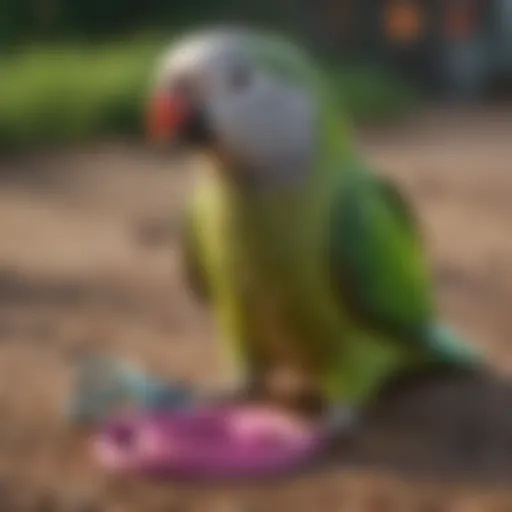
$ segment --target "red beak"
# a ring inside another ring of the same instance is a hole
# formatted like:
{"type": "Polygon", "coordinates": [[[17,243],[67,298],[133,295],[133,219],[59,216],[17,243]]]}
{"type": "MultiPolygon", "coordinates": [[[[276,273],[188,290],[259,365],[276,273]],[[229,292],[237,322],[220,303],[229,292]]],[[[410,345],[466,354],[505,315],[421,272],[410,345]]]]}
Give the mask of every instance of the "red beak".
{"type": "Polygon", "coordinates": [[[148,108],[147,119],[147,127],[149,134],[151,140],[158,143],[171,141],[174,137],[187,118],[189,109],[187,103],[179,97],[164,93],[158,93],[150,101],[148,108]]]}

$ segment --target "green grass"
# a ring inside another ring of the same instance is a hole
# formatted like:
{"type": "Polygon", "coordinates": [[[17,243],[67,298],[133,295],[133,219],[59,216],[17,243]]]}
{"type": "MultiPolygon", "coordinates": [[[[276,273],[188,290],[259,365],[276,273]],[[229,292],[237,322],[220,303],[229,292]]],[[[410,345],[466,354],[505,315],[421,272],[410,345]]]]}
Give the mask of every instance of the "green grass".
{"type": "MultiPolygon", "coordinates": [[[[74,44],[26,48],[8,57],[0,57],[0,148],[28,148],[50,144],[66,144],[85,141],[111,135],[139,135],[141,127],[140,118],[155,59],[163,46],[157,37],[93,46],[74,44]]],[[[406,113],[416,101],[415,93],[389,73],[369,68],[353,67],[341,69],[332,67],[330,73],[349,111],[356,121],[366,122],[393,119],[406,113]]]]}

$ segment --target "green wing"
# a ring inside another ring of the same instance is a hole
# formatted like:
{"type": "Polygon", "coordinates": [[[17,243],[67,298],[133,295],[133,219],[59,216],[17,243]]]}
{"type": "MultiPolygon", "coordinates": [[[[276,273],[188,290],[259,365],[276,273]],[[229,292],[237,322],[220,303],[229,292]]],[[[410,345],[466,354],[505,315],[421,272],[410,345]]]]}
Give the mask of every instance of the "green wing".
{"type": "Polygon", "coordinates": [[[428,269],[417,224],[408,205],[394,185],[382,178],[366,173],[360,174],[354,173],[345,181],[333,210],[330,253],[331,270],[335,289],[345,308],[357,322],[366,328],[378,331],[404,341],[421,337],[420,333],[430,324],[433,314],[433,303],[428,269]]]}
{"type": "Polygon", "coordinates": [[[180,243],[182,266],[186,281],[198,299],[206,303],[210,298],[210,291],[206,274],[203,264],[197,235],[197,231],[194,223],[192,206],[188,205],[185,209],[181,220],[180,243]]]}

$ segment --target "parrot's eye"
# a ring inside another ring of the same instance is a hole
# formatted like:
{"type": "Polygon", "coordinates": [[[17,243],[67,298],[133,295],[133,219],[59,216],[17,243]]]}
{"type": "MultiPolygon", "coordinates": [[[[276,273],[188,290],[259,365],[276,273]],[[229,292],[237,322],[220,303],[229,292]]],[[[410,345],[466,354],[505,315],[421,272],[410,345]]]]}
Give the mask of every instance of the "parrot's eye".
{"type": "Polygon", "coordinates": [[[247,65],[239,64],[231,71],[230,80],[230,85],[235,89],[240,91],[245,89],[251,85],[253,77],[252,69],[247,65]]]}

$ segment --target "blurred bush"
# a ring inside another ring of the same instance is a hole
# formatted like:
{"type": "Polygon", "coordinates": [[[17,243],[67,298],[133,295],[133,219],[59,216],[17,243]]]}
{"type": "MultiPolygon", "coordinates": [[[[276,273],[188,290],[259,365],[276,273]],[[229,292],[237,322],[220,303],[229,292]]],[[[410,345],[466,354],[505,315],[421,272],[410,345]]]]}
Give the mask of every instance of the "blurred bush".
{"type": "Polygon", "coordinates": [[[407,81],[391,71],[377,66],[373,66],[357,64],[346,64],[342,66],[330,63],[327,68],[333,83],[341,95],[345,109],[349,112],[354,121],[358,123],[371,123],[386,122],[401,119],[414,109],[420,100],[419,91],[407,81]]]}
{"type": "Polygon", "coordinates": [[[68,44],[64,45],[36,46],[22,50],[2,59],[0,63],[3,75],[0,85],[0,146],[5,147],[17,147],[44,143],[80,141],[110,133],[129,134],[137,130],[139,117],[154,59],[160,46],[153,38],[128,42],[94,45],[68,44]]]}
{"type": "MultiPolygon", "coordinates": [[[[36,45],[13,52],[0,59],[3,78],[0,82],[0,147],[5,148],[21,148],[43,144],[82,141],[109,135],[137,135],[141,127],[140,118],[155,59],[164,44],[159,37],[142,37],[115,43],[81,44],[77,43],[36,45]]],[[[400,80],[388,72],[360,66],[341,67],[331,63],[327,69],[348,110],[357,121],[370,121],[389,120],[406,113],[416,100],[414,92],[400,80]]]]}

